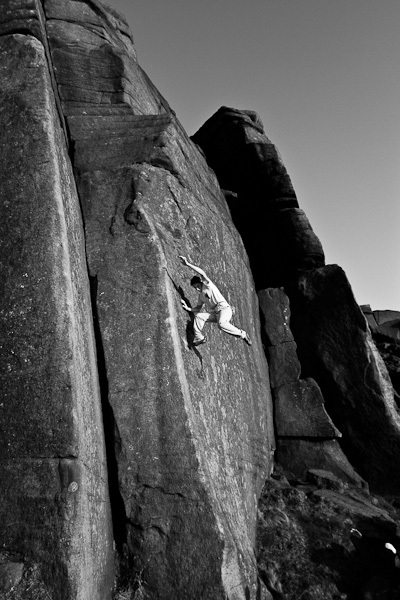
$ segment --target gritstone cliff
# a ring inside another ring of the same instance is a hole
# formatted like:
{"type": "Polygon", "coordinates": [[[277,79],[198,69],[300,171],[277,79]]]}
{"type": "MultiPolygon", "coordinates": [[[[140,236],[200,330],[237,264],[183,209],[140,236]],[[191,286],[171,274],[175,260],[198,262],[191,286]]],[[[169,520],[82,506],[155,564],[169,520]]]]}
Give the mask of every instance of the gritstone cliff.
{"type": "Polygon", "coordinates": [[[323,249],[298,203],[288,174],[255,113],[222,108],[190,140],[171,109],[138,64],[131,34],[123,17],[98,0],[5,0],[0,22],[0,122],[1,268],[2,292],[1,317],[0,592],[8,599],[106,600],[131,597],[170,600],[253,600],[272,597],[257,573],[255,552],[258,500],[275,464],[300,479],[311,469],[325,469],[355,486],[396,494],[400,485],[394,476],[399,464],[400,423],[388,374],[341,268],[324,265],[323,249]],[[210,326],[206,346],[193,348],[191,323],[179,301],[196,302],[187,271],[177,258],[184,253],[204,268],[235,308],[235,322],[250,332],[252,348],[210,326]]]}

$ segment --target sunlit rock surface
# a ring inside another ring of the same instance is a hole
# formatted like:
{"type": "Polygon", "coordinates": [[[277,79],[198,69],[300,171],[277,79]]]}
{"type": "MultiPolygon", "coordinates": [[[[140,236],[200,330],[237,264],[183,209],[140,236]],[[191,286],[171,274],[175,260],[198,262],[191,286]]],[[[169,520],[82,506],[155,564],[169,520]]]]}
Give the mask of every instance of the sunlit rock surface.
{"type": "MultiPolygon", "coordinates": [[[[150,598],[257,598],[257,578],[254,555],[257,502],[264,481],[272,469],[274,443],[272,405],[267,365],[260,338],[258,302],[246,253],[216,179],[166,103],[137,64],[131,36],[123,19],[99,2],[68,2],[22,3],[18,13],[18,28],[34,35],[7,36],[14,26],[16,5],[7,4],[8,25],[2,25],[7,57],[2,63],[3,74],[15,70],[15,89],[7,90],[2,116],[10,137],[2,139],[2,161],[18,162],[3,180],[3,190],[10,195],[14,236],[4,236],[10,249],[8,276],[15,289],[9,300],[10,311],[18,312],[16,323],[23,332],[24,344],[11,340],[8,360],[12,362],[8,411],[19,426],[9,427],[3,440],[11,460],[3,464],[9,504],[2,505],[5,524],[25,513],[20,536],[4,537],[5,550],[25,563],[29,558],[39,564],[46,584],[46,569],[67,572],[54,583],[59,598],[110,598],[112,580],[133,593],[140,577],[150,598]],[[184,297],[193,305],[197,298],[189,283],[192,273],[180,263],[177,254],[184,254],[207,271],[236,309],[235,323],[248,331],[253,341],[252,348],[209,325],[207,345],[193,349],[191,324],[179,301],[184,297]],[[109,483],[114,537],[118,555],[116,572],[110,562],[111,541],[107,478],[109,483]],[[26,51],[29,55],[26,73],[15,69],[26,51]],[[41,499],[26,510],[24,495],[41,499]],[[37,473],[29,471],[29,483],[23,466],[34,464],[37,473]],[[14,116],[21,121],[20,129],[9,126],[14,116]],[[21,496],[18,514],[9,507],[21,496]],[[22,143],[26,144],[15,154],[8,149],[22,143]],[[107,448],[108,474],[105,469],[104,440],[107,448]],[[28,375],[20,368],[26,357],[28,375]],[[19,170],[24,176],[12,187],[19,170]]],[[[15,337],[13,320],[7,334],[15,337]]]]}
{"type": "MultiPolygon", "coordinates": [[[[132,36],[123,17],[99,1],[6,0],[0,20],[0,128],[0,189],[2,202],[1,275],[4,288],[1,341],[2,378],[0,464],[1,513],[0,594],[14,593],[13,599],[108,600],[144,596],[153,599],[255,600],[304,595],[310,600],[333,597],[346,581],[345,571],[308,567],[328,555],[337,540],[341,557],[352,560],[351,526],[362,528],[361,534],[400,545],[396,530],[399,419],[392,384],[342,270],[334,266],[325,267],[322,246],[300,206],[284,164],[255,112],[222,107],[190,141],[168,104],[137,63],[132,36]],[[188,282],[193,273],[178,260],[181,253],[203,268],[235,308],[234,323],[250,333],[252,347],[207,323],[207,344],[194,348],[191,319],[181,308],[181,298],[193,306],[198,298],[188,282]],[[322,540],[317,552],[303,544],[318,515],[322,540]],[[254,553],[257,528],[259,540],[267,530],[266,546],[258,550],[259,570],[254,553]],[[391,494],[390,501],[369,497],[368,487],[391,494]],[[284,534],[275,542],[275,524],[284,534]],[[340,521],[338,536],[330,526],[340,521]]],[[[396,332],[396,313],[390,312],[386,333],[396,332]]],[[[391,589],[393,569],[379,590],[391,589]]],[[[397,337],[389,340],[396,351],[397,337]]]]}
{"type": "Polygon", "coordinates": [[[1,317],[0,487],[2,500],[0,506],[1,563],[8,564],[7,573],[16,573],[14,563],[37,571],[37,583],[51,598],[109,598],[113,584],[112,536],[101,408],[81,214],[64,136],[56,109],[45,52],[41,43],[31,36],[17,34],[0,37],[0,59],[2,79],[0,90],[0,146],[1,248],[0,252],[2,288],[1,317]]]}

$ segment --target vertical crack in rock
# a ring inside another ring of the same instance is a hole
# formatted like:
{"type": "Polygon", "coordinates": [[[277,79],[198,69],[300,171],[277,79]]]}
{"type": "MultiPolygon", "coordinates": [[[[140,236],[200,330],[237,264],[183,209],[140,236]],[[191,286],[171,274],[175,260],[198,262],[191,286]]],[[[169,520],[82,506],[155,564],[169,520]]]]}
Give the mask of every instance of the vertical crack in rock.
{"type": "MultiPolygon", "coordinates": [[[[118,551],[121,552],[123,545],[126,541],[126,516],[124,503],[119,490],[116,452],[120,445],[120,438],[112,408],[108,400],[108,383],[102,338],[99,324],[97,306],[97,293],[98,283],[97,276],[91,276],[88,269],[94,333],[96,346],[98,373],[103,419],[103,433],[106,452],[108,479],[112,518],[113,535],[118,551]]],[[[74,165],[74,157],[75,143],[70,134],[68,124],[63,112],[61,100],[55,75],[51,51],[48,41],[47,24],[45,9],[39,0],[38,5],[39,21],[44,34],[42,42],[44,46],[48,64],[52,88],[58,113],[65,138],[71,165],[74,165]]],[[[91,3],[92,7],[104,17],[104,11],[99,9],[96,3],[91,3]]],[[[82,220],[84,220],[82,205],[77,191],[80,204],[82,220]]]]}
{"type": "MultiPolygon", "coordinates": [[[[118,553],[123,557],[123,550],[126,544],[126,516],[125,505],[119,489],[117,455],[121,447],[121,441],[113,410],[109,402],[109,388],[102,336],[99,324],[97,301],[98,280],[96,275],[91,275],[88,267],[93,326],[96,348],[98,377],[103,418],[103,433],[106,455],[108,481],[113,533],[114,539],[118,553]]],[[[38,5],[39,20],[43,33],[42,43],[45,49],[53,92],[58,113],[65,138],[71,165],[75,164],[75,141],[71,135],[67,120],[64,115],[57,81],[55,76],[51,50],[48,41],[47,25],[45,9],[39,0],[38,5]]],[[[95,2],[89,2],[93,9],[103,17],[107,17],[105,11],[95,2]]],[[[118,44],[118,38],[113,33],[112,27],[107,27],[108,30],[114,41],[118,44]]],[[[83,223],[85,223],[81,200],[77,189],[83,223]]],[[[135,201],[135,195],[133,195],[132,206],[135,201]]],[[[136,217],[140,221],[140,213],[136,217]]],[[[110,228],[112,234],[112,224],[110,228]]]]}
{"type": "Polygon", "coordinates": [[[41,41],[44,47],[48,65],[51,85],[53,90],[56,107],[57,110],[68,151],[70,150],[70,138],[67,123],[63,111],[57,83],[54,71],[54,67],[52,59],[50,47],[48,42],[47,21],[43,5],[42,4],[42,0],[37,1],[38,14],[40,26],[43,32],[43,37],[41,41]]]}
{"type": "Polygon", "coordinates": [[[118,474],[118,467],[117,454],[121,448],[121,441],[117,425],[114,416],[112,408],[109,402],[109,389],[103,343],[99,323],[97,307],[97,301],[98,279],[96,275],[93,276],[89,275],[94,332],[96,345],[98,372],[103,416],[104,436],[106,451],[109,491],[111,507],[113,531],[116,546],[119,553],[122,553],[123,546],[126,542],[126,515],[125,506],[119,489],[118,474]]]}

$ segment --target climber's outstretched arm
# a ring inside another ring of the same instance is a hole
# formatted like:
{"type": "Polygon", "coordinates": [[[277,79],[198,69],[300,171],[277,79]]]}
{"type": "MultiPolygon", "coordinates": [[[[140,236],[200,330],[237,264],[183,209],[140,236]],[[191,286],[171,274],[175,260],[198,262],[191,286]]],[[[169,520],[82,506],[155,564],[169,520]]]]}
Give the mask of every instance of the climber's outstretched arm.
{"type": "Polygon", "coordinates": [[[208,277],[204,271],[199,267],[190,263],[185,256],[179,256],[183,264],[187,266],[197,273],[200,277],[204,283],[208,283],[210,281],[208,277]]]}

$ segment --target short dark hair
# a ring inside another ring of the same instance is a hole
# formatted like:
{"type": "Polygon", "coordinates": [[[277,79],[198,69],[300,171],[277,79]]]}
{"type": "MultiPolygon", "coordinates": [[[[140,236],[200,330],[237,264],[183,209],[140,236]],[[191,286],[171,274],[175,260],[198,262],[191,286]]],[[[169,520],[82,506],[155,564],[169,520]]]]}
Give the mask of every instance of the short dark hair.
{"type": "Polygon", "coordinates": [[[190,282],[191,286],[193,286],[197,284],[202,284],[202,281],[199,276],[193,276],[190,282]]]}

